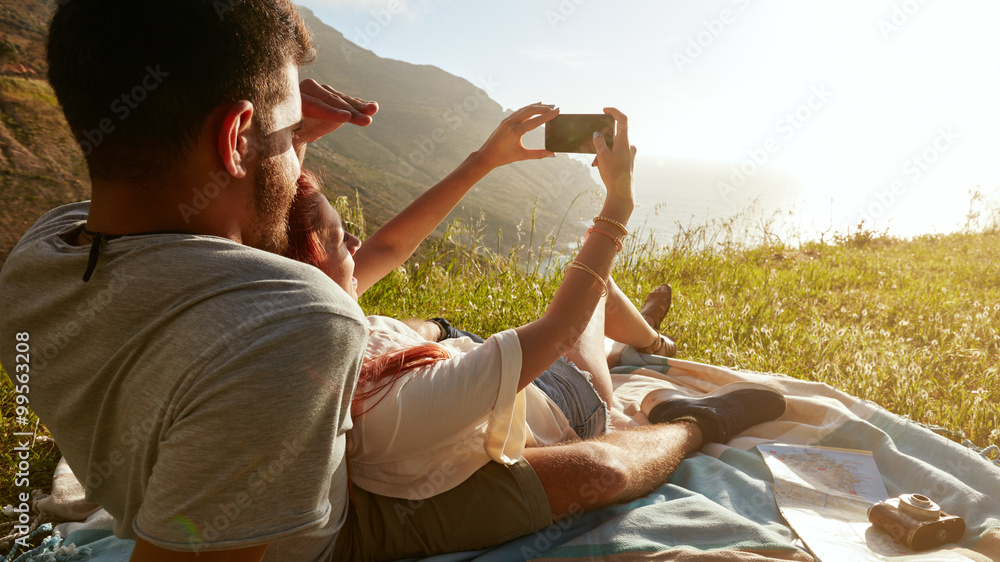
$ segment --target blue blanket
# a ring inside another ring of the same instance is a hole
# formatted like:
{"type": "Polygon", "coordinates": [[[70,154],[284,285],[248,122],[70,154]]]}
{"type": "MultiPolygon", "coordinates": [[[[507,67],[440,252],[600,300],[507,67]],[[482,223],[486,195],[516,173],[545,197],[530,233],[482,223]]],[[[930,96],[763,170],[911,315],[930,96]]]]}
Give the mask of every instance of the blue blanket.
{"type": "MultiPolygon", "coordinates": [[[[771,474],[756,449],[757,444],[777,442],[872,451],[890,495],[919,491],[934,498],[946,512],[962,515],[968,526],[963,540],[948,550],[978,561],[1000,560],[1000,467],[992,460],[909,421],[822,384],[784,377],[741,372],[678,360],[627,352],[622,365],[613,371],[616,396],[614,408],[637,424],[648,423],[637,407],[649,390],[671,386],[704,393],[724,384],[741,381],[766,382],[785,393],[789,406],[783,418],[752,428],[725,445],[711,444],[684,460],[668,482],[649,495],[626,504],[580,514],[544,530],[488,550],[428,557],[434,562],[591,559],[616,560],[815,560],[779,512],[773,494],[771,474]]],[[[44,548],[15,560],[127,560],[132,543],[112,537],[109,518],[58,530],[60,534],[44,548]],[[75,554],[54,554],[71,543],[77,549],[75,554]]]]}

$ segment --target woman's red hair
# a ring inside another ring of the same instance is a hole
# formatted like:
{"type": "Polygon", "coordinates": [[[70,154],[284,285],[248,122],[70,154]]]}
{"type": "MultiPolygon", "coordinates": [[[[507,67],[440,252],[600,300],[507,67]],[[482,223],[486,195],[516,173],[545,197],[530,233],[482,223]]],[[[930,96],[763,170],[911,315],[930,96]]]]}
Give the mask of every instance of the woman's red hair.
{"type": "Polygon", "coordinates": [[[437,362],[451,357],[447,350],[438,345],[428,343],[407,348],[395,350],[372,358],[366,358],[363,362],[352,403],[360,404],[371,398],[383,393],[376,402],[363,411],[355,412],[352,408],[352,415],[357,417],[366,413],[377,405],[385,396],[388,390],[402,375],[411,370],[431,365],[437,362]]]}
{"type": "MultiPolygon", "coordinates": [[[[297,190],[289,213],[288,246],[284,256],[322,269],[327,259],[324,242],[321,237],[319,213],[320,197],[324,197],[318,178],[311,172],[303,169],[297,183],[297,190]]],[[[361,403],[391,387],[404,373],[451,357],[447,350],[440,346],[432,344],[425,344],[390,352],[364,360],[359,376],[357,386],[352,402],[361,403]]],[[[351,415],[359,416],[367,412],[381,401],[384,396],[364,411],[351,415]]]]}
{"type": "Polygon", "coordinates": [[[283,256],[323,269],[327,258],[324,242],[321,238],[319,214],[320,197],[324,197],[318,180],[312,172],[303,169],[297,182],[297,190],[289,212],[288,225],[288,246],[283,256]]]}

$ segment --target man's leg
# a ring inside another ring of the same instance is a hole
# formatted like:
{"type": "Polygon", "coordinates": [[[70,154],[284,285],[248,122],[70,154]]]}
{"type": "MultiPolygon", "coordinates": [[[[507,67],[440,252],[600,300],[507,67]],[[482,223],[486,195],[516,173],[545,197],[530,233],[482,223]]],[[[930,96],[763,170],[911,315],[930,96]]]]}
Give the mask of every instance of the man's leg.
{"type": "Polygon", "coordinates": [[[526,449],[522,460],[512,465],[489,463],[453,489],[424,500],[393,499],[354,489],[348,521],[337,540],[335,559],[402,558],[489,547],[546,528],[553,519],[642,497],[664,483],[686,455],[700,448],[705,440],[724,440],[750,426],[779,416],[784,410],[784,400],[778,393],[763,386],[737,382],[741,389],[727,391],[725,386],[701,398],[680,393],[660,394],[659,413],[665,423],[621,430],[594,439],[547,447],[526,449]],[[491,512],[490,518],[482,518],[483,508],[491,512]],[[772,402],[767,408],[760,408],[761,403],[772,402]]]}
{"type": "Polygon", "coordinates": [[[596,439],[549,447],[525,449],[524,459],[513,465],[489,463],[457,487],[425,500],[398,499],[375,495],[355,488],[347,521],[338,538],[334,560],[395,559],[485,548],[546,528],[556,518],[637,498],[653,490],[667,479],[686,454],[701,446],[701,432],[695,423],[677,422],[614,432],[596,439]],[[482,518],[483,509],[489,510],[492,517],[482,518]]]}
{"type": "Polygon", "coordinates": [[[484,549],[546,528],[553,522],[544,488],[530,465],[521,460],[511,466],[490,462],[456,487],[428,499],[410,500],[380,496],[354,487],[347,520],[337,539],[333,559],[349,561],[392,560],[417,557],[421,558],[441,553],[484,549]]]}
{"type": "Polygon", "coordinates": [[[647,494],[666,481],[684,457],[708,442],[724,443],[752,426],[776,419],[785,412],[785,399],[780,393],[765,385],[741,382],[727,385],[705,395],[692,395],[679,390],[665,389],[652,392],[643,403],[653,425],[622,429],[594,439],[549,447],[525,449],[523,456],[532,467],[545,489],[555,519],[580,511],[632,500],[647,494]]]}
{"type": "Polygon", "coordinates": [[[702,433],[698,425],[691,420],[614,431],[595,439],[547,447],[525,449],[523,456],[534,470],[545,489],[554,518],[564,517],[581,511],[629,501],[647,494],[665,482],[686,455],[700,448],[702,444],[702,433]]]}

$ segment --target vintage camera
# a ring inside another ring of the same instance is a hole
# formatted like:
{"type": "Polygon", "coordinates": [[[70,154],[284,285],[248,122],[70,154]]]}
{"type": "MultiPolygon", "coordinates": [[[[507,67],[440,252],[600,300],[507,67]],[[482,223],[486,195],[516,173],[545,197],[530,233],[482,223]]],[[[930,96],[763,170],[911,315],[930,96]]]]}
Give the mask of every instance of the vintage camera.
{"type": "Polygon", "coordinates": [[[943,512],[937,504],[925,496],[918,494],[904,494],[896,498],[892,498],[872,505],[868,510],[868,518],[874,526],[915,551],[927,550],[947,544],[957,542],[964,536],[966,526],[964,520],[960,517],[943,512]]]}

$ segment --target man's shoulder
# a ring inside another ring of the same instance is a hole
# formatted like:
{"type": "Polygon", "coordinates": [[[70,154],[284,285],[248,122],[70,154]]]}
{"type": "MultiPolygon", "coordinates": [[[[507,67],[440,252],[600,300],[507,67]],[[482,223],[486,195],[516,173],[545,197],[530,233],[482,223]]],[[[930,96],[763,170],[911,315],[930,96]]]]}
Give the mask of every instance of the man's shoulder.
{"type": "Polygon", "coordinates": [[[358,304],[318,268],[283,257],[223,239],[205,237],[197,240],[181,241],[163,248],[160,258],[175,262],[186,273],[178,281],[185,290],[221,295],[220,302],[231,301],[231,306],[238,308],[270,309],[287,308],[301,313],[314,312],[327,312],[352,318],[359,324],[364,324],[364,316],[358,304]]]}
{"type": "Polygon", "coordinates": [[[82,224],[86,222],[90,205],[90,201],[81,201],[60,206],[48,211],[38,218],[19,240],[12,251],[12,256],[21,247],[39,239],[64,231],[74,224],[82,224]]]}
{"type": "Polygon", "coordinates": [[[5,262],[0,282],[5,289],[0,308],[26,324],[61,315],[60,303],[73,302],[76,313],[65,319],[128,326],[136,333],[155,328],[157,334],[171,334],[181,331],[204,334],[211,339],[246,333],[265,326],[334,324],[349,332],[364,331],[364,315],[355,301],[317,268],[215,236],[174,233],[128,236],[110,240],[102,249],[94,276],[85,284],[80,278],[87,266],[90,246],[75,247],[60,239],[58,235],[85,222],[89,204],[85,202],[53,209],[35,223],[5,262]]]}

